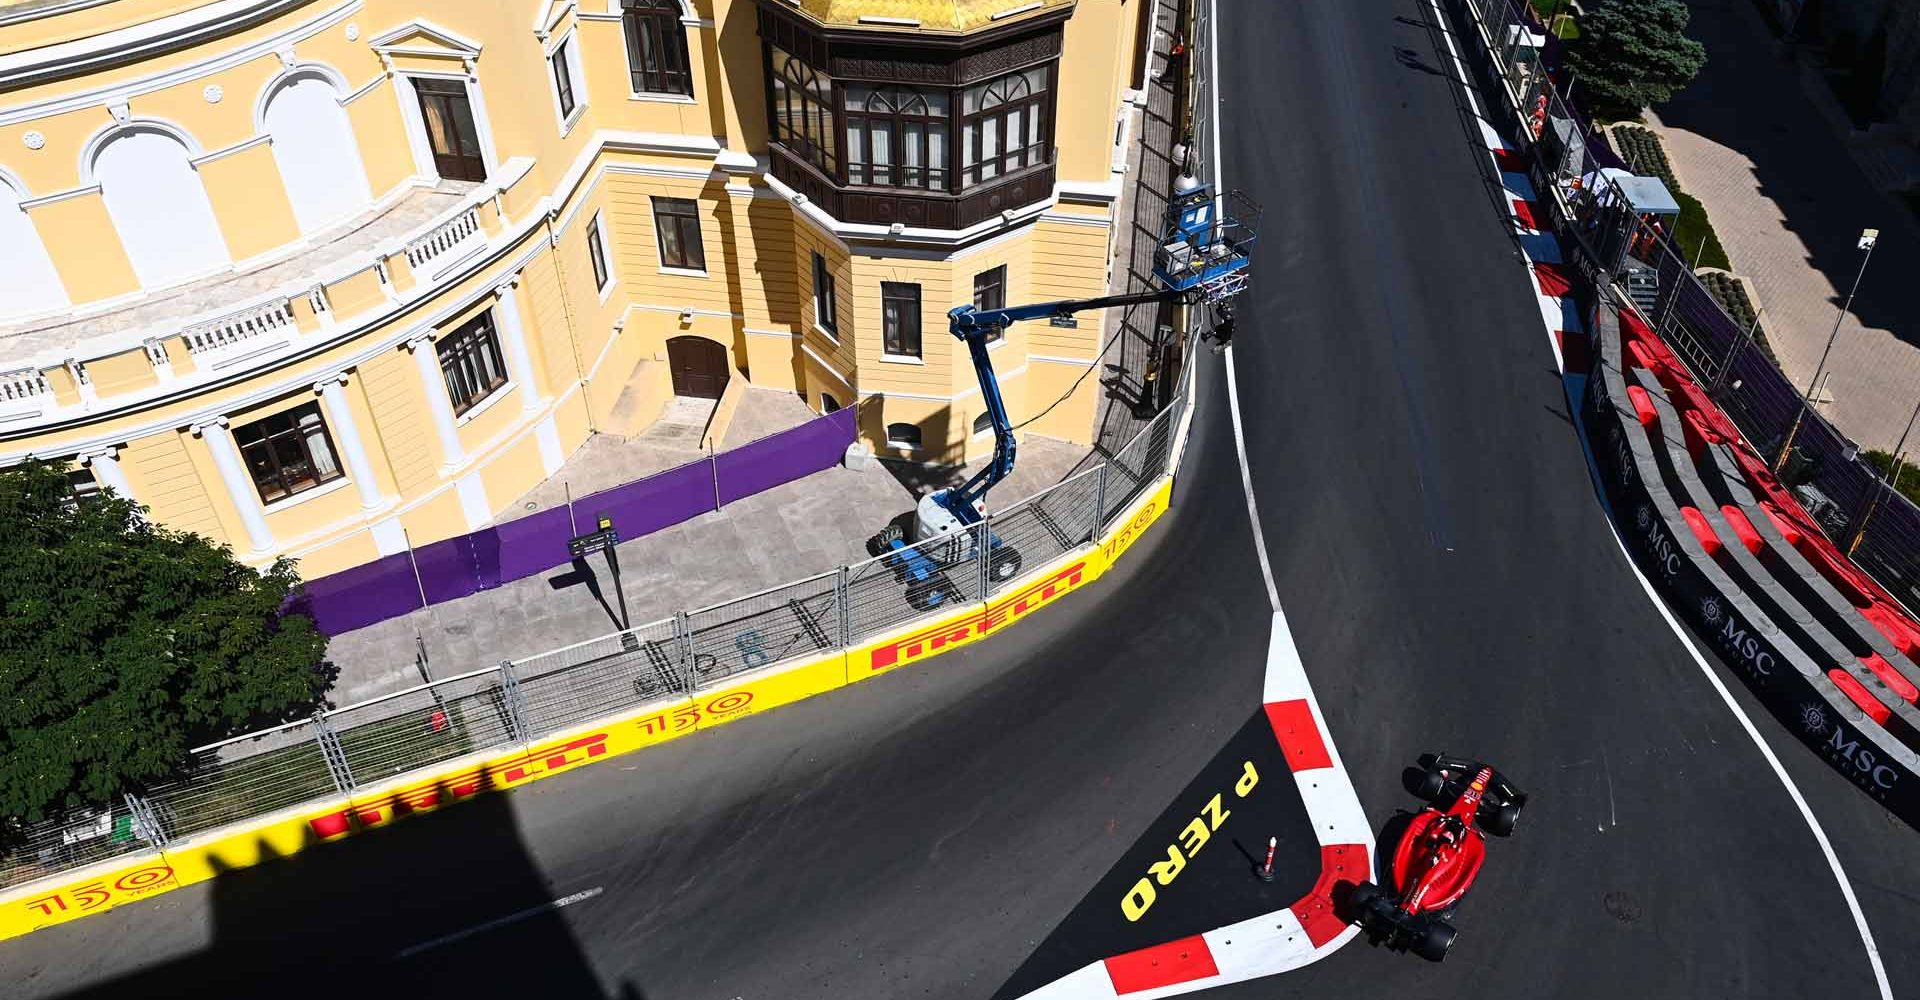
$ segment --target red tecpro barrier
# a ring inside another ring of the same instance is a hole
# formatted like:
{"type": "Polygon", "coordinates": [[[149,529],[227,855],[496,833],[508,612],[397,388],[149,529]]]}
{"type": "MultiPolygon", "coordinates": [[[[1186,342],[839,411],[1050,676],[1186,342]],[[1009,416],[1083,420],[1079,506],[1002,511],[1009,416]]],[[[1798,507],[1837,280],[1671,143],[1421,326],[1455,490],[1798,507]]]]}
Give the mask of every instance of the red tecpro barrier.
{"type": "MultiPolygon", "coordinates": [[[[1759,456],[1742,444],[1730,449],[1771,517],[1798,529],[1789,534],[1783,524],[1782,533],[1801,554],[1863,611],[1870,606],[1882,612],[1878,615],[1862,615],[1894,643],[1920,633],[1920,625],[1905,615],[1896,601],[1872,578],[1857,568],[1820,532],[1795,499],[1759,456]],[[1892,631],[1881,624],[1889,618],[1899,623],[1892,631]]],[[[1619,316],[1627,347],[1665,385],[1675,405],[1699,414],[1709,428],[1729,442],[1741,441],[1737,429],[1677,360],[1666,345],[1631,309],[1621,308],[1619,316]]]]}
{"type": "Polygon", "coordinates": [[[1751,523],[1744,510],[1736,505],[1729,504],[1721,506],[1721,513],[1742,544],[1751,554],[1758,555],[1765,546],[1764,540],[1751,523]]]}
{"type": "Polygon", "coordinates": [[[1636,385],[1629,385],[1626,391],[1634,408],[1637,419],[1643,427],[1652,428],[1658,423],[1658,413],[1649,393],[1643,387],[1636,385]]]}
{"type": "Polygon", "coordinates": [[[1858,658],[1862,664],[1893,691],[1895,695],[1910,704],[1920,701],[1920,688],[1898,673],[1893,666],[1877,653],[1870,653],[1866,656],[1858,658]]]}
{"type": "Polygon", "coordinates": [[[1694,535],[1708,556],[1717,557],[1723,548],[1723,544],[1712,526],[1697,508],[1690,506],[1681,506],[1680,511],[1694,535]]]}
{"type": "Polygon", "coordinates": [[[1828,677],[1857,707],[1878,725],[1884,726],[1891,716],[1891,710],[1870,694],[1861,683],[1844,669],[1835,668],[1828,670],[1828,677]]]}

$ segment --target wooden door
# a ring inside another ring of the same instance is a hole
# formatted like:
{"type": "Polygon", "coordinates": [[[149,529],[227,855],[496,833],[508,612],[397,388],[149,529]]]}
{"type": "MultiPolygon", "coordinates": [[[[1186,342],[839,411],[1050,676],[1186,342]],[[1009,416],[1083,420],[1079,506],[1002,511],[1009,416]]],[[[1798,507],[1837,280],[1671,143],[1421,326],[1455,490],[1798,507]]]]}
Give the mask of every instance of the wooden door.
{"type": "Polygon", "coordinates": [[[715,399],[720,397],[731,377],[726,348],[712,341],[697,337],[679,337],[670,339],[667,344],[674,395],[715,399]]]}
{"type": "Polygon", "coordinates": [[[437,172],[444,180],[485,181],[486,169],[468,96],[464,84],[459,81],[417,77],[412,82],[419,98],[420,110],[437,172]]]}

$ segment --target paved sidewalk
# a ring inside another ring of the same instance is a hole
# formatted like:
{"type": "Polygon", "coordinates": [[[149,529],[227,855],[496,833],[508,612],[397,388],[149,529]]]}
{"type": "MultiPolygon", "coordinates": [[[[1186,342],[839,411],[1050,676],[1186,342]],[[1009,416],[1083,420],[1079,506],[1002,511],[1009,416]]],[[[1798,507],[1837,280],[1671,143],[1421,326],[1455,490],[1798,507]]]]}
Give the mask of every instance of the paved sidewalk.
{"type": "Polygon", "coordinates": [[[1880,228],[1882,236],[1825,369],[1832,402],[1821,411],[1862,447],[1892,450],[1920,397],[1920,301],[1911,294],[1912,275],[1920,272],[1920,232],[1905,209],[1880,195],[1805,90],[1795,66],[1775,56],[1773,41],[1748,0],[1695,0],[1690,30],[1707,48],[1707,64],[1693,84],[1648,118],[1665,141],[1670,161],[1683,187],[1705,205],[1737,274],[1751,279],[1765,312],[1761,322],[1785,373],[1804,392],[1862,259],[1854,245],[1862,228],[1880,228]]]}
{"type": "MultiPolygon", "coordinates": [[[[868,557],[865,543],[891,520],[912,509],[919,493],[953,482],[972,471],[877,464],[858,472],[835,466],[617,547],[630,619],[635,626],[822,573],[868,557]]],[[[341,672],[328,698],[341,706],[415,685],[423,680],[415,664],[416,637],[425,645],[431,677],[443,678],[618,631],[617,598],[602,557],[587,562],[594,575],[584,580],[568,565],[459,600],[427,608],[333,638],[327,654],[341,672]]],[[[561,476],[598,482],[608,468],[648,473],[686,460],[666,453],[643,434],[625,441],[603,434],[590,439],[559,473],[531,495],[552,492],[557,503],[561,476]]],[[[1054,484],[1087,452],[1083,446],[1031,435],[1022,444],[1018,470],[993,495],[1004,506],[1054,484]]],[[[784,411],[805,406],[790,394],[756,389],[743,402],[725,441],[730,448],[776,429],[784,411]]]]}

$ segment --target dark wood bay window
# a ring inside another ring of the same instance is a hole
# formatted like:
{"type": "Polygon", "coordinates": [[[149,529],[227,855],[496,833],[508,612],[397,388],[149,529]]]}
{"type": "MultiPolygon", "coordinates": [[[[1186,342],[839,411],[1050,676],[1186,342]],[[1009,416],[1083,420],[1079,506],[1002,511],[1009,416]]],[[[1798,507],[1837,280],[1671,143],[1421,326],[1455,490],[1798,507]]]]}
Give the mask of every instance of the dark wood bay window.
{"type": "Polygon", "coordinates": [[[836,151],[831,78],[779,48],[770,48],[769,76],[772,82],[772,121],[776,139],[801,158],[831,176],[839,175],[839,161],[836,151]]]}
{"type": "Polygon", "coordinates": [[[621,14],[633,92],[692,96],[692,81],[685,34],[679,0],[621,0],[621,14]]]}
{"type": "Polygon", "coordinates": [[[946,190],[948,182],[948,92],[892,85],[874,86],[849,82],[843,88],[846,129],[847,184],[856,185],[890,186],[946,190]]]}
{"type": "Polygon", "coordinates": [[[962,144],[961,187],[968,187],[987,182],[1013,171],[1051,161],[1051,141],[1049,65],[1030,69],[966,88],[962,98],[962,144]]]}
{"type": "Polygon", "coordinates": [[[846,222],[948,229],[965,228],[1048,198],[1054,185],[1055,94],[1063,24],[1070,8],[950,38],[924,38],[817,24],[785,0],[760,0],[758,23],[766,66],[773,175],[834,217],[846,222]]]}

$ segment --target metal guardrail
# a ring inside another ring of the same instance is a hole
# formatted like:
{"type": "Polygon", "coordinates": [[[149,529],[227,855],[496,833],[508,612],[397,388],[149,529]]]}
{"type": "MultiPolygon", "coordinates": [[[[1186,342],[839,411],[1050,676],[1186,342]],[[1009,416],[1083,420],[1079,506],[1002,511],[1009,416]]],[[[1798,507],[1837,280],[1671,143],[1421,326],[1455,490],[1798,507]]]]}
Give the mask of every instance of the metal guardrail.
{"type": "Polygon", "coordinates": [[[179,777],[95,810],[29,826],[0,855],[0,889],[173,842],[208,830],[336,795],[482,751],[525,746],[560,731],[650,703],[721,687],[744,673],[850,647],[915,619],[1000,594],[1065,552],[1093,543],[1116,516],[1167,473],[1174,436],[1187,403],[1183,394],[1108,460],[1031,497],[994,511],[973,530],[999,537],[1000,548],[948,537],[919,544],[942,568],[947,596],[935,605],[926,589],[912,586],[886,555],[627,630],[478,669],[197,749],[179,777]],[[989,571],[1007,545],[1021,553],[1021,572],[1003,580],[989,571]]]}

